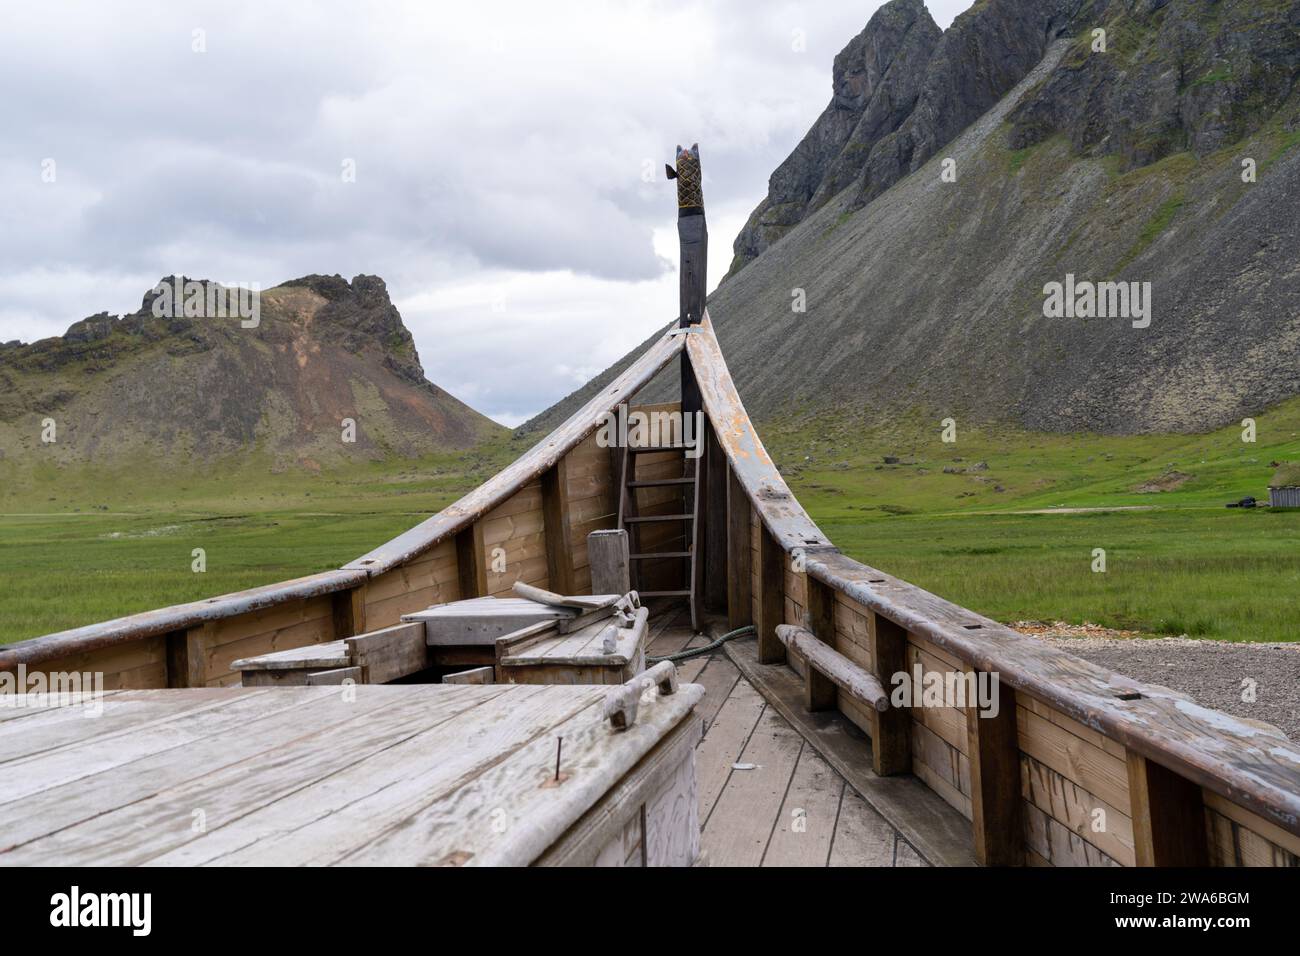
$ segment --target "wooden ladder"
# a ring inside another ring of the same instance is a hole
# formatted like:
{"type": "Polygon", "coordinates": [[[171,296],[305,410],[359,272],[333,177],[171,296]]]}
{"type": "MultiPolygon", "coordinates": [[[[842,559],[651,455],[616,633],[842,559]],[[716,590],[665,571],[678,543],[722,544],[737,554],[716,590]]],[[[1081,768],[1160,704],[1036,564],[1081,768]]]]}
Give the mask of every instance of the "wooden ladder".
{"type": "Polygon", "coordinates": [[[621,472],[622,477],[617,526],[628,531],[631,584],[643,598],[662,597],[685,598],[690,608],[692,628],[699,631],[698,609],[697,560],[700,550],[700,541],[701,457],[689,458],[683,445],[624,447],[621,472]],[[685,581],[680,589],[641,591],[641,562],[679,558],[683,563],[685,581]],[[635,494],[639,488],[681,487],[684,492],[682,510],[671,514],[643,515],[635,494]],[[682,453],[682,473],[680,477],[642,479],[637,477],[636,463],[641,455],[677,451],[682,453]],[[684,526],[680,539],[686,550],[667,549],[650,551],[643,549],[641,531],[645,526],[679,521],[684,526]]]}

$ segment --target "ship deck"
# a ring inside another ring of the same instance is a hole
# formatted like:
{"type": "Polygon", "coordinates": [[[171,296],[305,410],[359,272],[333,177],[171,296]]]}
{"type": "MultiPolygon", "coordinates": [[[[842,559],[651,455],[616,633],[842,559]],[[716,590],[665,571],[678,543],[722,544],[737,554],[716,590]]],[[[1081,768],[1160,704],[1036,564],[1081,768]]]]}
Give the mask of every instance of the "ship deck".
{"type": "MultiPolygon", "coordinates": [[[[746,678],[725,647],[678,664],[681,681],[702,685],[706,691],[697,711],[705,721],[705,733],[696,751],[703,863],[714,866],[918,867],[970,862],[967,824],[957,814],[937,801],[915,780],[885,782],[890,794],[871,793],[884,781],[870,772],[870,742],[849,723],[825,716],[797,727],[746,678]],[[844,745],[864,774],[857,782],[880,804],[938,859],[929,859],[829,763],[804,733],[826,733],[827,724],[844,745]],[[936,834],[933,819],[918,819],[919,814],[937,814],[943,821],[936,834]],[[911,811],[906,808],[907,790],[922,803],[911,811]],[[949,830],[960,834],[956,842],[946,838],[949,830]]],[[[686,610],[668,609],[657,617],[649,653],[656,657],[706,645],[710,638],[692,634],[686,610]]],[[[753,640],[728,645],[734,653],[753,640]]]]}

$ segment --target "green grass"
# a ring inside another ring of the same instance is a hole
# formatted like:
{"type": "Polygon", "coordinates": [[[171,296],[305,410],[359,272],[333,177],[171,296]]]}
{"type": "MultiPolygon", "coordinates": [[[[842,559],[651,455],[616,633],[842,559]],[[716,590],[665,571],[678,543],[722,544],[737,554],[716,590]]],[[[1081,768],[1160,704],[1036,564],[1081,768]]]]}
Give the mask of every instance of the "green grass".
{"type": "Polygon", "coordinates": [[[763,430],[797,497],[840,548],[860,560],[897,575],[998,620],[1054,620],[1230,640],[1273,641],[1300,639],[1300,552],[1293,545],[1300,533],[1300,511],[1226,509],[1224,504],[1251,495],[1265,502],[1274,462],[1300,458],[1300,401],[1291,401],[1257,418],[1257,443],[1243,444],[1239,426],[1204,435],[1126,437],[1034,434],[1010,429],[959,429],[955,446],[941,443],[939,425],[913,421],[859,432],[848,420],[811,427],[793,421],[763,430]],[[1142,493],[1137,488],[1174,470],[1192,477],[1174,491],[1142,493]],[[1149,510],[1051,514],[1016,513],[1064,508],[1136,508],[1149,510]],[[1106,573],[1092,572],[1094,548],[1106,550],[1106,573]],[[944,468],[963,470],[982,462],[988,469],[944,475],[944,468]],[[885,455],[902,459],[899,465],[884,465],[885,455]]]}
{"type": "MultiPolygon", "coordinates": [[[[1258,442],[1246,445],[1237,426],[1206,435],[1120,437],[1029,433],[1014,429],[959,426],[957,444],[940,442],[940,424],[914,419],[865,430],[849,419],[770,422],[761,432],[799,499],[836,544],[857,558],[999,620],[1053,620],[1244,641],[1300,638],[1300,511],[1225,509],[1224,504],[1249,494],[1265,500],[1274,462],[1300,461],[1300,399],[1258,416],[1258,442]],[[1192,477],[1174,491],[1143,494],[1136,488],[1173,470],[1192,477]],[[1136,507],[1152,510],[1051,514],[1019,513],[1046,509],[1136,507]],[[1094,548],[1106,549],[1107,573],[1091,571],[1094,548]]],[[[359,465],[323,475],[242,470],[159,478],[147,462],[116,472],[46,468],[0,473],[0,643],[337,567],[442,508],[525,449],[519,442],[499,441],[468,456],[444,456],[413,462],[359,465]],[[191,551],[206,550],[207,572],[191,572],[191,551]]]]}
{"type": "Polygon", "coordinates": [[[1210,72],[1198,78],[1191,84],[1193,88],[1207,85],[1211,85],[1226,82],[1232,78],[1231,71],[1225,68],[1221,68],[1210,72]]]}
{"type": "Polygon", "coordinates": [[[1168,229],[1176,215],[1186,204],[1186,196],[1180,192],[1161,204],[1154,214],[1143,227],[1130,251],[1123,258],[1119,266],[1121,270],[1139,257],[1168,229]]]}

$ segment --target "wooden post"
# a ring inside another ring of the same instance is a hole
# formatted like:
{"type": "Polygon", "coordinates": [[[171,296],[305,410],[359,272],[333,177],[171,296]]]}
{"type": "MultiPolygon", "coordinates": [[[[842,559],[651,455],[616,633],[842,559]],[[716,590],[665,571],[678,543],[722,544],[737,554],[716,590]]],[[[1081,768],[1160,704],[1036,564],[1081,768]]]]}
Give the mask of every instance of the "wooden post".
{"type": "Polygon", "coordinates": [[[676,152],[676,168],[667,167],[669,179],[677,179],[678,207],[678,227],[681,257],[679,327],[684,328],[702,321],[707,288],[707,228],[702,190],[702,176],[698,144],[694,144],[688,151],[679,145],[676,152]]]}
{"type": "Polygon", "coordinates": [[[216,626],[212,621],[187,629],[184,633],[184,648],[183,656],[178,650],[175,658],[179,664],[183,660],[185,669],[183,682],[172,686],[195,688],[206,686],[207,664],[206,655],[216,631],[216,626]]]}
{"type": "MultiPolygon", "coordinates": [[[[679,327],[683,329],[702,321],[707,289],[707,229],[702,191],[702,175],[697,143],[688,150],[676,147],[676,167],[666,166],[669,179],[677,179],[679,244],[680,248],[679,327]]],[[[681,410],[683,415],[693,414],[702,408],[700,393],[688,355],[683,352],[681,359],[681,410]]]]}
{"type": "Polygon", "coordinates": [[[727,467],[727,544],[728,558],[727,597],[728,627],[733,630],[753,623],[752,598],[751,505],[739,481],[730,467],[727,467]]]}
{"type": "MultiPolygon", "coordinates": [[[[805,592],[805,629],[812,633],[818,640],[832,648],[836,647],[836,639],[834,619],[834,591],[804,572],[805,592]]],[[[805,704],[808,711],[831,710],[837,706],[837,688],[830,678],[808,665],[805,678],[805,704]]]]}
{"type": "Polygon", "coordinates": [[[976,858],[984,866],[1018,866],[1024,863],[1024,833],[1021,819],[1022,797],[1020,757],[1017,730],[1016,691],[998,681],[998,710],[996,717],[982,716],[978,706],[972,705],[966,708],[967,735],[972,795],[972,823],[976,858]]]}
{"type": "MultiPolygon", "coordinates": [[[[907,709],[892,707],[883,713],[871,712],[873,769],[879,776],[911,772],[911,717],[907,709]]],[[[868,614],[868,642],[873,672],[887,692],[892,692],[894,674],[907,672],[907,631],[876,612],[868,614]]]]}
{"type": "Polygon", "coordinates": [[[332,595],[333,639],[340,640],[366,632],[366,586],[364,583],[356,587],[337,592],[332,595]]]}
{"type": "Polygon", "coordinates": [[[704,605],[709,611],[723,612],[727,611],[728,539],[727,485],[728,465],[725,454],[713,427],[706,422],[707,448],[707,490],[704,503],[705,559],[706,563],[704,605]]]}
{"type": "Polygon", "coordinates": [[[776,627],[784,622],[784,591],[785,553],[760,520],[759,527],[759,573],[758,618],[755,623],[758,634],[758,662],[766,664],[785,662],[785,648],[776,633],[776,627]]]}
{"type": "Polygon", "coordinates": [[[1199,786],[1157,763],[1133,751],[1127,751],[1127,763],[1136,865],[1142,867],[1202,867],[1210,865],[1202,790],[1199,786]]]}
{"type": "Polygon", "coordinates": [[[547,560],[549,589],[561,595],[575,595],[577,590],[572,553],[573,549],[567,484],[567,459],[562,457],[555,465],[543,474],[541,481],[545,547],[547,560]]]}
{"type": "Polygon", "coordinates": [[[587,544],[592,580],[592,594],[625,594],[631,589],[628,535],[625,529],[592,531],[588,536],[587,544]]]}
{"type": "Polygon", "coordinates": [[[188,642],[186,630],[175,630],[163,634],[166,658],[167,688],[184,688],[189,686],[188,642]]]}
{"type": "Polygon", "coordinates": [[[457,533],[455,541],[457,557],[460,599],[466,599],[488,595],[486,553],[481,522],[475,522],[472,526],[457,533]]]}

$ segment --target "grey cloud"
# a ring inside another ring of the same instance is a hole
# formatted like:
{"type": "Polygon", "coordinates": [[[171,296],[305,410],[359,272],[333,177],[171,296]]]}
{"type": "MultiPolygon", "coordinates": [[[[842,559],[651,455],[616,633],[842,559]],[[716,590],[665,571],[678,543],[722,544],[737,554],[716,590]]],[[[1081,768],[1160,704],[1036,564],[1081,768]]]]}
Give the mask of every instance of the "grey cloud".
{"type": "MultiPolygon", "coordinates": [[[[672,188],[661,175],[676,142],[701,141],[710,209],[752,209],[770,174],[819,114],[829,94],[830,61],[879,5],[754,1],[593,4],[488,3],[462,9],[419,3],[352,4],[45,3],[12,10],[0,41],[0,84],[10,92],[0,158],[0,340],[60,330],[88,313],[136,308],[143,287],[128,293],[126,278],[180,273],[270,284],[308,272],[379,273],[400,301],[494,274],[567,277],[567,298],[598,297],[611,359],[676,310],[672,264],[654,241],[674,224],[672,188]],[[58,161],[58,183],[40,183],[40,163],[47,156],[58,161]],[[194,28],[206,29],[207,54],[189,49],[194,28]],[[357,182],[341,182],[340,162],[356,159],[357,182]],[[806,52],[790,49],[794,30],[805,31],[806,52]],[[40,295],[41,282],[64,276],[57,290],[40,295]]],[[[492,312],[407,316],[431,377],[455,393],[459,377],[465,397],[522,417],[572,388],[572,370],[601,363],[566,354],[586,318],[556,298],[531,316],[545,332],[494,337],[492,312]],[[482,363],[488,342],[511,353],[494,368],[482,363]]],[[[941,24],[966,2],[931,2],[941,24]]],[[[715,233],[713,243],[724,268],[732,236],[715,233]]]]}

